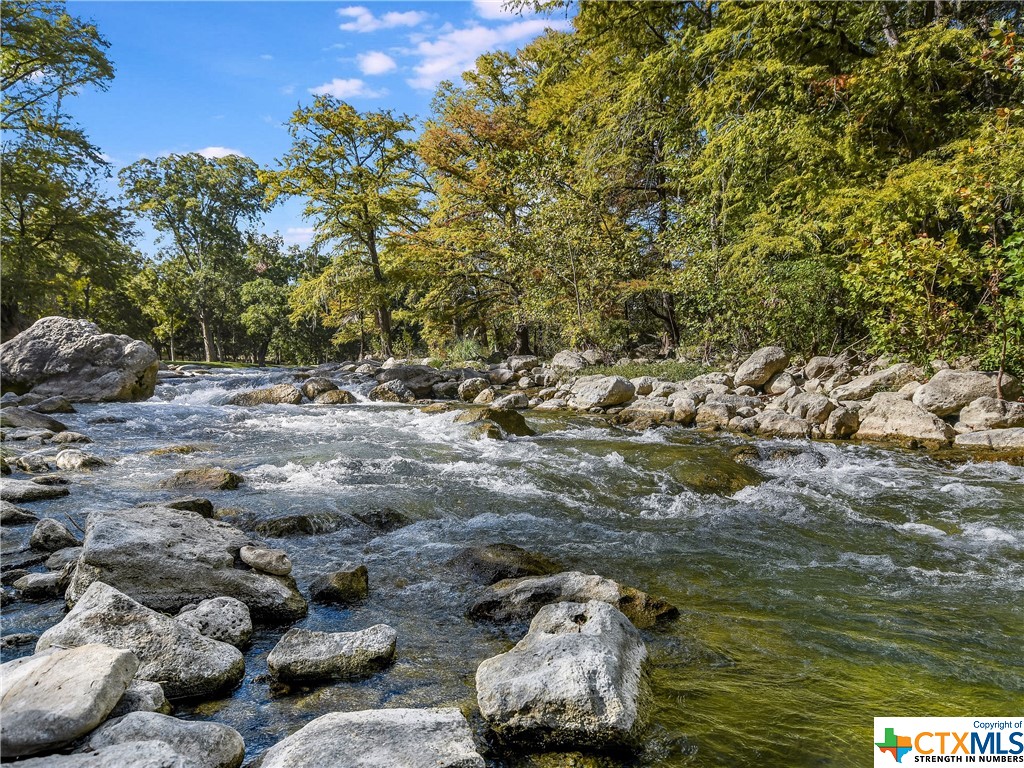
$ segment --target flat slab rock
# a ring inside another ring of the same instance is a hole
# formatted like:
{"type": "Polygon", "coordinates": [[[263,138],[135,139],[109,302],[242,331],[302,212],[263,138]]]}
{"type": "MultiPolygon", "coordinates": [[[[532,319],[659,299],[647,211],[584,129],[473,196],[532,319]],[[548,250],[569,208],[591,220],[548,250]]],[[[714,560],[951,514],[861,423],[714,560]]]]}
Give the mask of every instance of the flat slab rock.
{"type": "Polygon", "coordinates": [[[289,622],[305,616],[307,607],[292,578],[236,568],[236,558],[242,547],[252,543],[245,533],[221,521],[208,520],[193,512],[156,507],[142,507],[119,510],[96,510],[89,515],[81,558],[67,593],[68,602],[74,603],[93,582],[102,581],[127,594],[150,608],[173,614],[186,605],[221,596],[232,597],[246,604],[255,619],[271,622],[289,622]]]}
{"type": "Polygon", "coordinates": [[[76,648],[64,649],[14,660],[0,666],[0,704],[3,714],[0,724],[0,750],[5,758],[23,756],[56,749],[89,732],[102,722],[122,697],[136,673],[140,662],[132,653],[105,645],[87,644],[76,648]]]}
{"type": "Polygon", "coordinates": [[[69,489],[62,485],[44,485],[27,480],[9,479],[4,479],[0,486],[0,499],[16,504],[53,499],[69,495],[69,489]]]}
{"type": "Polygon", "coordinates": [[[341,633],[327,633],[298,628],[291,629],[282,638],[268,656],[267,662],[271,674],[283,681],[292,681],[358,677],[380,670],[392,661],[396,649],[397,632],[389,625],[379,624],[361,631],[341,633]]]}
{"type": "Polygon", "coordinates": [[[233,646],[205,637],[191,627],[170,617],[147,608],[107,584],[96,582],[90,586],[63,620],[43,633],[37,644],[37,652],[55,646],[72,648],[93,643],[100,643],[131,651],[138,660],[137,678],[161,684],[168,698],[176,698],[212,695],[234,687],[244,675],[244,661],[241,652],[233,646]]]}
{"type": "Polygon", "coordinates": [[[206,767],[178,753],[167,743],[154,740],[146,740],[117,745],[86,754],[54,755],[18,762],[19,768],[204,768],[206,767]]]}
{"type": "Polygon", "coordinates": [[[574,571],[569,571],[547,576],[505,580],[488,587],[470,609],[470,618],[501,622],[530,620],[543,606],[563,601],[574,602],[602,601],[618,608],[639,628],[648,628],[678,615],[678,609],[665,601],[603,577],[574,571]]]}
{"type": "Polygon", "coordinates": [[[89,736],[89,748],[97,750],[113,746],[155,740],[168,744],[178,754],[205,768],[238,768],[244,759],[245,747],[242,737],[235,729],[221,723],[188,721],[153,712],[135,712],[104,724],[89,736]]]}
{"type": "Polygon", "coordinates": [[[475,748],[468,723],[460,711],[454,708],[432,709],[389,709],[327,714],[314,720],[267,751],[260,768],[423,768],[484,768],[485,762],[475,748]]]}
{"type": "Polygon", "coordinates": [[[583,603],[561,603],[545,606],[535,617],[526,636],[508,652],[483,661],[476,672],[479,711],[503,741],[550,747],[603,747],[633,744],[644,727],[647,698],[643,683],[643,667],[648,654],[638,631],[621,612],[602,601],[583,603]]]}

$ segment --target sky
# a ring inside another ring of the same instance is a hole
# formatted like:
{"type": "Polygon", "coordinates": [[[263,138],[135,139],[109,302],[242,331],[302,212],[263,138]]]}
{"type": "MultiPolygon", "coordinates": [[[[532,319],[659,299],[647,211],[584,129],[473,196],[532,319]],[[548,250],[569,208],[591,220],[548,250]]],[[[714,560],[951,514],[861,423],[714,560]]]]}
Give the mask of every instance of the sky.
{"type": "MultiPolygon", "coordinates": [[[[317,2],[275,1],[165,2],[68,0],[68,12],[92,21],[111,45],[107,52],[117,71],[108,90],[87,89],[66,106],[116,171],[140,158],[193,151],[212,157],[233,153],[245,155],[267,167],[290,148],[284,124],[297,106],[310,104],[316,94],[329,93],[364,111],[384,108],[425,119],[436,85],[446,79],[457,81],[484,51],[518,49],[548,28],[568,29],[565,15],[548,18],[505,12],[502,0],[471,0],[447,2],[317,2]]],[[[309,223],[301,220],[301,202],[293,200],[264,216],[264,231],[279,231],[288,243],[304,244],[312,237],[309,223]]],[[[144,226],[140,246],[148,255],[154,248],[152,230],[144,226]]]]}

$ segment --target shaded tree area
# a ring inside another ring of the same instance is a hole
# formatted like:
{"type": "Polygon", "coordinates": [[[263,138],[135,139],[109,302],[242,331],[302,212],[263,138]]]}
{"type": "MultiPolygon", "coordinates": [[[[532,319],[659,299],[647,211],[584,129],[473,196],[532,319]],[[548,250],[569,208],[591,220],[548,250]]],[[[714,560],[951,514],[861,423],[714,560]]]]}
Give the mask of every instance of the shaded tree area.
{"type": "Polygon", "coordinates": [[[512,352],[549,353],[567,346],[712,360],[773,342],[807,355],[853,346],[915,358],[974,356],[986,367],[1024,372],[1024,110],[1020,4],[1009,2],[586,2],[538,1],[530,9],[573,18],[570,32],[549,31],[516,52],[485,54],[459,84],[442,83],[423,123],[385,109],[363,112],[328,96],[296,109],[288,125],[291,146],[267,169],[239,157],[210,160],[191,155],[140,161],[120,173],[126,204],[100,194],[103,160],[65,112],[65,100],[82,86],[103,87],[113,74],[101,35],[54,3],[22,0],[4,8],[4,323],[56,310],[91,317],[157,342],[166,357],[302,361],[342,356],[426,353],[460,359],[512,352]],[[279,237],[258,233],[265,208],[289,196],[301,199],[315,238],[310,248],[285,248],[279,237]],[[161,251],[144,260],[133,250],[127,208],[162,233],[161,251]]]}

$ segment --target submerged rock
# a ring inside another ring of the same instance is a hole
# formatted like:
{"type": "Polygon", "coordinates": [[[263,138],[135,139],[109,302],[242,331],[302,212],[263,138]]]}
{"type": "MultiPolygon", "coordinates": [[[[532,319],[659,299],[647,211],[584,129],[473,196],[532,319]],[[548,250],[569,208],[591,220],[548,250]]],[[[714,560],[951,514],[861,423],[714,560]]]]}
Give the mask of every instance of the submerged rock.
{"type": "Polygon", "coordinates": [[[357,399],[351,392],[341,389],[335,389],[321,393],[314,399],[314,403],[324,405],[351,404],[356,403],[357,399]]]}
{"type": "Polygon", "coordinates": [[[57,650],[11,661],[0,666],[0,700],[3,716],[0,720],[0,750],[5,758],[18,757],[56,749],[75,740],[100,724],[121,698],[139,668],[139,661],[132,653],[105,645],[86,644],[79,647],[57,650]]]}
{"type": "Polygon", "coordinates": [[[328,714],[317,718],[267,751],[260,768],[411,768],[484,768],[486,762],[476,751],[468,722],[458,709],[401,709],[397,708],[328,714]]]}
{"type": "Polygon", "coordinates": [[[72,603],[94,582],[103,581],[156,610],[174,613],[188,604],[219,596],[233,597],[245,603],[255,618],[270,622],[293,621],[305,615],[306,605],[293,579],[235,567],[236,558],[242,546],[253,543],[243,532],[223,522],[205,519],[196,513],[156,507],[121,510],[96,510],[89,514],[83,552],[67,595],[72,603]]]}
{"type": "Polygon", "coordinates": [[[0,525],[7,526],[19,526],[39,522],[38,516],[33,513],[18,506],[8,501],[0,501],[0,525]]]}
{"type": "Polygon", "coordinates": [[[66,471],[74,471],[94,469],[107,466],[107,462],[100,458],[75,448],[68,448],[58,452],[55,463],[58,469],[66,471]]]}
{"type": "Polygon", "coordinates": [[[314,580],[310,588],[311,596],[315,602],[348,605],[364,600],[369,596],[368,570],[364,564],[354,568],[350,567],[323,575],[314,580]]]}
{"type": "Polygon", "coordinates": [[[231,645],[207,638],[191,627],[146,607],[104,583],[96,582],[91,585],[61,622],[44,632],[37,645],[37,652],[55,646],[72,648],[93,643],[100,643],[133,652],[139,663],[137,678],[160,683],[169,698],[213,695],[236,685],[244,673],[244,662],[241,653],[231,645]]]}
{"type": "Polygon", "coordinates": [[[195,764],[204,768],[239,768],[244,758],[245,747],[242,737],[235,729],[219,723],[186,721],[154,712],[133,712],[98,728],[88,739],[90,749],[97,750],[118,745],[154,740],[167,744],[178,754],[192,760],[195,764]]]}
{"type": "Polygon", "coordinates": [[[222,468],[204,467],[179,471],[173,477],[163,480],[160,484],[161,488],[172,489],[236,490],[244,481],[244,476],[222,468]]]}
{"type": "Polygon", "coordinates": [[[502,741],[547,747],[604,747],[634,744],[645,725],[646,696],[643,684],[643,666],[647,657],[646,648],[637,630],[619,610],[599,600],[585,603],[562,602],[542,608],[531,623],[529,632],[512,650],[481,662],[476,674],[479,710],[485,719],[502,741]]]}
{"type": "Polygon", "coordinates": [[[664,620],[675,618],[679,610],[664,600],[600,576],[570,571],[547,576],[505,580],[490,586],[469,610],[470,618],[500,622],[529,620],[545,605],[560,602],[586,602],[597,600],[618,607],[638,628],[649,628],[664,620]]]}
{"type": "Polygon", "coordinates": [[[150,345],[126,336],[105,334],[93,323],[59,317],[47,317],[39,320],[28,329],[0,346],[0,365],[2,369],[5,389],[17,392],[31,392],[44,396],[62,396],[74,402],[130,401],[147,399],[153,395],[158,367],[157,355],[150,345]]]}
{"type": "Polygon", "coordinates": [[[329,533],[339,530],[349,522],[349,518],[343,514],[327,511],[322,512],[308,513],[277,517],[257,523],[255,527],[256,532],[263,536],[278,538],[300,535],[307,535],[329,533]]]}
{"type": "Polygon", "coordinates": [[[502,580],[553,574],[559,571],[558,565],[553,561],[543,556],[529,552],[517,546],[505,543],[497,543],[465,548],[449,561],[448,565],[459,570],[465,570],[478,582],[490,585],[502,580]]]}
{"type": "Polygon", "coordinates": [[[246,406],[250,407],[269,404],[284,404],[299,405],[303,399],[303,394],[298,388],[290,384],[280,384],[272,387],[237,393],[227,401],[227,405],[246,406]]]}
{"type": "Polygon", "coordinates": [[[397,637],[396,631],[388,625],[378,624],[362,631],[337,633],[318,632],[294,627],[284,635],[266,659],[270,673],[282,681],[295,681],[358,677],[373,673],[389,665],[394,657],[397,637]]]}
{"type": "Polygon", "coordinates": [[[485,424],[489,422],[499,428],[504,435],[531,436],[536,434],[528,425],[523,415],[514,409],[489,406],[481,408],[470,408],[460,413],[455,419],[455,423],[468,424],[485,424]]]}

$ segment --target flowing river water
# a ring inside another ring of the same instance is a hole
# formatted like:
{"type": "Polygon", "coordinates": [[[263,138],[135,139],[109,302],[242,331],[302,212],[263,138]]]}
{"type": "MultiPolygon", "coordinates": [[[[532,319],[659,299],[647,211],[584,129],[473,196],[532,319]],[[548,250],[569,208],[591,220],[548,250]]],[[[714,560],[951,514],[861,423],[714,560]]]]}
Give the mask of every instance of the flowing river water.
{"type": "MultiPolygon", "coordinates": [[[[373,404],[236,407],[223,405],[231,392],[293,380],[291,372],[240,371],[162,382],[149,402],[84,406],[61,420],[96,441],[86,449],[112,462],[111,467],[75,475],[70,497],[30,506],[38,513],[83,523],[89,511],[178,496],[155,486],[178,469],[204,465],[226,466],[248,478],[240,490],[205,494],[250,529],[254,522],[287,514],[395,509],[415,523],[385,534],[356,525],[331,533],[267,539],[288,551],[303,592],[315,575],[350,562],[364,562],[370,571],[371,597],[352,610],[313,605],[299,627],[346,632],[384,621],[399,631],[395,665],[365,681],[329,683],[281,692],[266,677],[266,656],[286,628],[260,628],[246,654],[246,680],[225,699],[177,706],[177,716],[225,722],[242,732],[250,759],[321,713],[383,707],[459,706],[483,734],[475,708],[474,673],[480,661],[508,649],[526,629],[474,623],[464,613],[482,587],[446,563],[465,545],[508,542],[548,556],[570,569],[597,573],[667,599],[680,608],[679,620],[643,633],[649,651],[654,713],[646,741],[639,753],[605,759],[608,766],[865,766],[872,761],[872,716],[1004,716],[1021,712],[1024,684],[1024,469],[997,463],[946,465],[919,454],[812,441],[757,441],[680,429],[626,433],[593,418],[526,412],[538,436],[497,441],[471,437],[471,427],[453,423],[454,413],[424,414],[415,407],[373,404]],[[764,481],[736,490],[733,480],[751,473],[729,456],[741,445],[764,481]],[[151,456],[148,451],[173,445],[195,445],[196,454],[151,456]]],[[[64,604],[18,602],[4,610],[4,632],[40,632],[61,619],[64,604]]],[[[24,547],[31,526],[5,531],[4,550],[24,547]]],[[[490,763],[501,768],[533,764],[507,755],[490,763]]],[[[545,765],[592,765],[558,757],[545,765]]]]}

